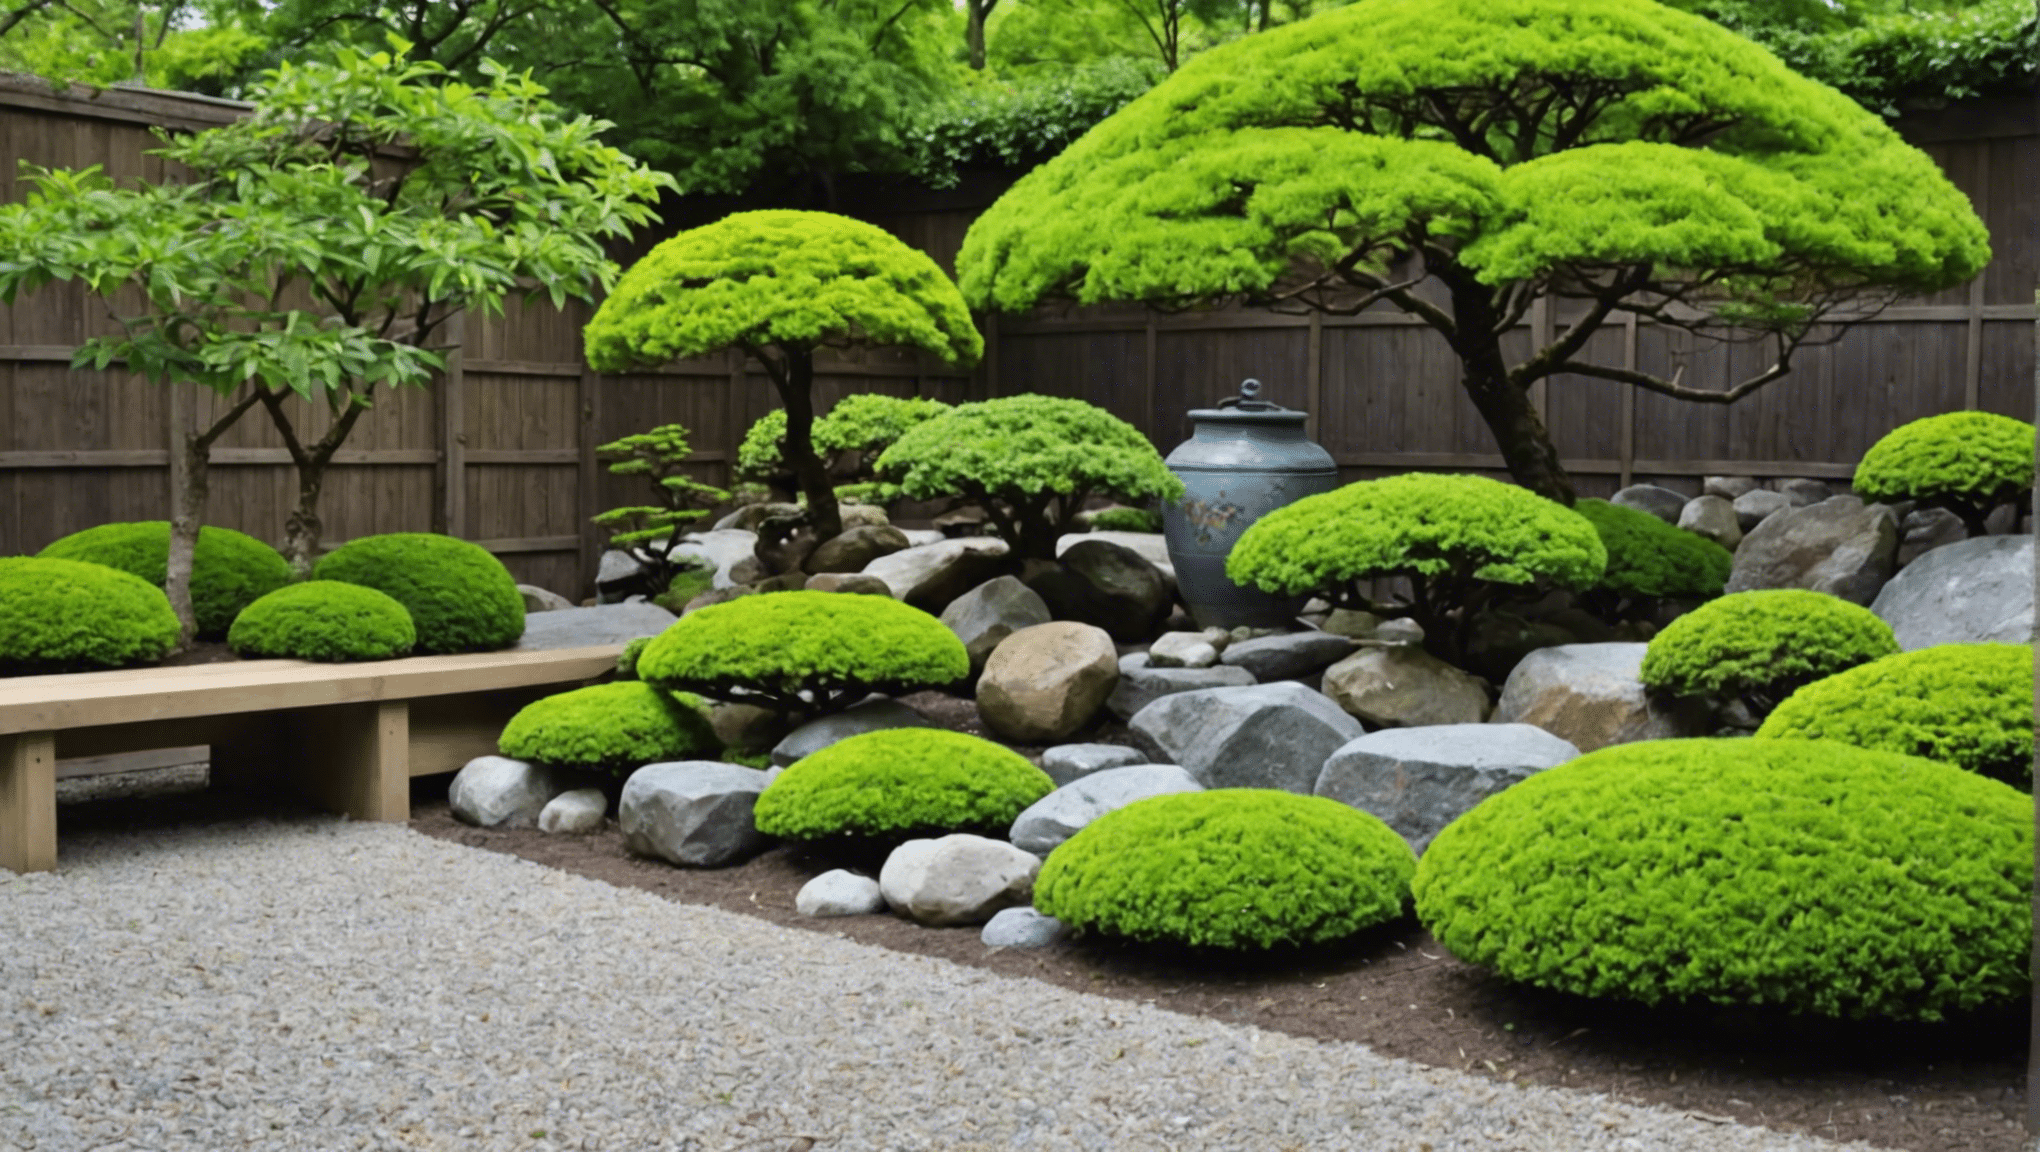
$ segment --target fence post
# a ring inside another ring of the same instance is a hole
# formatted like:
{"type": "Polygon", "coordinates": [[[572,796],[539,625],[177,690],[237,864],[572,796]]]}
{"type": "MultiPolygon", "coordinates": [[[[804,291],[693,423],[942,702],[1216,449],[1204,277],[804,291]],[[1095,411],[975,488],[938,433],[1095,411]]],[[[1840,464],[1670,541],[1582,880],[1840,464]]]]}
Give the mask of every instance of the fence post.
{"type": "Polygon", "coordinates": [[[578,495],[576,506],[580,532],[579,575],[592,586],[604,543],[592,518],[600,512],[598,488],[600,473],[596,450],[599,442],[600,378],[587,363],[583,353],[578,388],[579,435],[578,440],[578,495]]]}
{"type": "Polygon", "coordinates": [[[443,534],[463,539],[468,538],[465,480],[466,433],[463,359],[467,317],[461,311],[447,321],[447,337],[452,346],[446,357],[443,378],[438,388],[443,486],[440,514],[443,534]]]}
{"type": "Polygon", "coordinates": [[[1321,423],[1320,411],[1323,401],[1322,334],[1322,313],[1312,309],[1308,319],[1306,387],[1306,405],[1307,411],[1305,435],[1314,441],[1319,439],[1321,423]]]}

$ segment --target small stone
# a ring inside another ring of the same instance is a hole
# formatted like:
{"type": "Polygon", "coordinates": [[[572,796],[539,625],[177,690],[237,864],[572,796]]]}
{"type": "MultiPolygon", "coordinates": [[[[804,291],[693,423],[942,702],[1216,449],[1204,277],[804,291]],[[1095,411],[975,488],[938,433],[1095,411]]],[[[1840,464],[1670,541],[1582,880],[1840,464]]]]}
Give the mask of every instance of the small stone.
{"type": "Polygon", "coordinates": [[[986,923],[998,910],[1028,903],[1041,860],[1006,842],[960,832],[939,838],[907,841],[888,856],[879,876],[880,889],[888,906],[920,924],[943,926],[986,923]]]}
{"type": "Polygon", "coordinates": [[[517,588],[523,599],[527,614],[571,608],[576,606],[566,598],[546,589],[526,584],[518,584],[517,588]]]}
{"type": "Polygon", "coordinates": [[[1030,743],[1043,743],[1065,739],[1089,723],[1113,692],[1119,678],[1116,650],[1109,634],[1099,627],[1072,621],[1054,621],[1015,631],[989,656],[975,693],[985,726],[1007,739],[1030,743]]]}
{"type": "Polygon", "coordinates": [[[883,580],[860,572],[852,573],[829,572],[810,576],[804,584],[806,590],[872,595],[891,596],[891,590],[883,580]]]}
{"type": "Polygon", "coordinates": [[[1425,637],[1424,629],[1416,621],[1406,618],[1395,618],[1382,621],[1375,630],[1374,639],[1388,643],[1408,645],[1421,645],[1425,637]]]}
{"type": "Polygon", "coordinates": [[[1209,667],[1218,662],[1220,652],[1198,632],[1168,632],[1157,638],[1148,650],[1150,666],[1160,668],[1198,668],[1209,667]]]}
{"type": "Polygon", "coordinates": [[[1735,498],[1732,503],[1741,529],[1747,534],[1771,515],[1793,506],[1790,498],[1781,493],[1766,489],[1755,489],[1735,498]]]}
{"type": "Polygon", "coordinates": [[[1676,524],[1680,513],[1687,501],[1687,497],[1681,493],[1657,485],[1636,484],[1620,489],[1609,499],[1612,504],[1644,512],[1671,524],[1676,524]]]}
{"type": "Polygon", "coordinates": [[[1149,759],[1137,749],[1120,745],[1093,743],[1056,745],[1042,752],[1040,767],[1059,788],[1091,774],[1104,770],[1146,763],[1149,759]]]}
{"type": "Polygon", "coordinates": [[[1333,610],[1322,624],[1322,631],[1356,640],[1377,638],[1377,629],[1385,621],[1377,614],[1367,611],[1340,608],[1333,610]]]}
{"type": "Polygon", "coordinates": [[[626,780],[618,806],[618,819],[627,851],[685,866],[713,866],[738,862],[770,846],[771,838],[755,830],[753,808],[766,783],[763,772],[740,765],[708,761],[655,763],[638,769],[626,780]]]}
{"type": "Polygon", "coordinates": [[[1347,713],[1377,727],[1408,727],[1476,723],[1486,720],[1491,707],[1484,685],[1475,677],[1412,645],[1363,648],[1324,671],[1323,693],[1347,713]]]}
{"type": "Polygon", "coordinates": [[[1704,495],[1686,503],[1676,523],[1679,527],[1713,541],[1732,551],[1740,544],[1744,534],[1732,502],[1720,496],[1704,495]]]}
{"type": "Polygon", "coordinates": [[[1011,827],[1008,838],[1014,846],[1043,857],[1101,815],[1152,796],[1205,790],[1203,785],[1187,771],[1176,765],[1141,764],[1103,770],[1056,789],[1021,812],[1011,827]]]}
{"type": "Polygon", "coordinates": [[[583,835],[598,831],[602,827],[607,807],[606,797],[601,790],[589,788],[564,792],[546,804],[538,817],[538,826],[541,831],[558,834],[583,835]]]}
{"type": "Polygon", "coordinates": [[[1246,668],[1262,684],[1285,679],[1310,677],[1349,655],[1353,650],[1353,641],[1342,635],[1320,631],[1307,631],[1273,635],[1237,642],[1228,647],[1223,656],[1224,664],[1246,668]]]}
{"type": "Polygon", "coordinates": [[[456,775],[449,789],[449,806],[456,819],[482,827],[533,827],[547,804],[564,790],[546,769],[524,761],[500,756],[482,756],[469,761],[456,775]]]}
{"type": "Polygon", "coordinates": [[[981,941],[988,947],[1000,948],[1005,947],[1036,948],[1049,946],[1063,939],[1068,933],[1067,926],[1057,919],[1040,913],[1031,907],[1015,907],[1002,910],[994,915],[981,932],[981,941]]]}
{"type": "Polygon", "coordinates": [[[1805,507],[1821,503],[1829,499],[1833,494],[1828,484],[1822,480],[1807,478],[1792,478],[1776,481],[1774,489],[1785,495],[1794,507],[1805,507]]]}
{"type": "Polygon", "coordinates": [[[1148,653],[1136,652],[1118,658],[1119,680],[1106,702],[1107,709],[1116,717],[1126,721],[1155,699],[1171,694],[1210,688],[1248,686],[1257,682],[1248,670],[1222,664],[1200,669],[1171,669],[1150,667],[1148,653]]]}
{"type": "Polygon", "coordinates": [[[840,868],[820,874],[803,885],[796,895],[796,911],[801,915],[811,917],[832,917],[873,914],[884,910],[886,905],[878,881],[840,868]]]}
{"type": "Polygon", "coordinates": [[[1735,499],[1748,492],[1756,490],[1761,486],[1754,477],[1740,476],[1708,476],[1703,479],[1702,490],[1704,494],[1719,497],[1732,503],[1735,499]]]}
{"type": "Polygon", "coordinates": [[[876,696],[843,711],[814,719],[796,728],[771,749],[772,764],[786,766],[849,737],[875,731],[909,727],[927,727],[929,721],[920,713],[890,697],[876,696]]]}

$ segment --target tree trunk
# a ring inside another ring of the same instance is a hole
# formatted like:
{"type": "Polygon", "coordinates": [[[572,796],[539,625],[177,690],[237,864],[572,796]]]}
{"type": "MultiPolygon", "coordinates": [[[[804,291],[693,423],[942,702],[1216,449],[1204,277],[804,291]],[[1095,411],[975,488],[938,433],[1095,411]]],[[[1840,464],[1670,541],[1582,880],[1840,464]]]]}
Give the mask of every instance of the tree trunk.
{"type": "Polygon", "coordinates": [[[985,22],[996,0],[967,0],[966,11],[967,18],[966,33],[969,67],[977,71],[982,71],[986,65],[985,22]]]}
{"type": "Polygon", "coordinates": [[[191,592],[191,583],[196,541],[203,522],[209,495],[209,453],[211,438],[198,432],[184,432],[181,466],[178,470],[164,588],[181,627],[177,647],[180,652],[189,647],[195,636],[196,624],[191,592]]]}
{"type": "Polygon", "coordinates": [[[1514,481],[1527,489],[1571,508],[1577,499],[1572,483],[1562,467],[1554,444],[1526,389],[1511,382],[1495,327],[1499,319],[1493,289],[1474,280],[1468,272],[1453,265],[1433,269],[1452,292],[1454,332],[1449,341],[1462,362],[1462,385],[1489,428],[1514,481]]]}
{"type": "Polygon", "coordinates": [[[786,348],[786,372],[773,375],[786,412],[785,461],[796,478],[807,503],[809,518],[818,545],[842,533],[841,513],[825,465],[814,450],[811,433],[814,422],[812,389],[813,373],[813,352],[808,349],[786,348]]]}
{"type": "Polygon", "coordinates": [[[323,486],[324,474],[336,452],[367,407],[365,396],[349,391],[345,410],[338,413],[329,431],[309,450],[303,447],[283,407],[283,397],[265,390],[258,394],[290,453],[298,475],[299,501],[287,519],[283,554],[297,579],[306,579],[318,557],[324,527],[316,510],[323,486]]]}

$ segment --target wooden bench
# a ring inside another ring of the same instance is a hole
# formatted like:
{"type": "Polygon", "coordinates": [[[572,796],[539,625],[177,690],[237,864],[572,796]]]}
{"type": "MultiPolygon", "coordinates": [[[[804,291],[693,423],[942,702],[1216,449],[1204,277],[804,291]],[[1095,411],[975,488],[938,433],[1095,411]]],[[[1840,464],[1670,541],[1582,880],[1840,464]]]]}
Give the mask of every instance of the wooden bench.
{"type": "Polygon", "coordinates": [[[411,777],[455,771],[473,757],[494,753],[503,724],[522,706],[612,671],[621,643],[570,649],[492,652],[348,664],[266,660],[0,679],[0,867],[20,873],[56,868],[56,762],[169,747],[210,745],[211,781],[228,786],[291,786],[336,812],[361,820],[407,821],[411,777]]]}

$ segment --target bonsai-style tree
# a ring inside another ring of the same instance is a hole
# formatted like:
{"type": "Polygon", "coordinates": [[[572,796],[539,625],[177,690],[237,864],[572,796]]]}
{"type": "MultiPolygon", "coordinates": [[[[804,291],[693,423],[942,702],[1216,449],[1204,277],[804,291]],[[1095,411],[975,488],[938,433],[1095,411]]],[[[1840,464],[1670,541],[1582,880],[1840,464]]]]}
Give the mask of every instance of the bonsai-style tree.
{"type": "Polygon", "coordinates": [[[2022,504],[2031,494],[2035,478],[2034,426],[2024,421],[1991,413],[1967,411],[1932,416],[1900,426],[1871,446],[1859,464],[1851,486],[1865,499],[1889,503],[1912,500],[1923,506],[1946,509],[1959,517],[1972,537],[1987,535],[1986,519],[1999,504],[2022,504]]]}
{"type": "Polygon", "coordinates": [[[595,524],[613,530],[610,545],[625,552],[644,566],[652,596],[666,592],[677,573],[693,565],[686,557],[674,558],[673,551],[680,544],[681,526],[706,516],[711,506],[730,500],[730,493],[695,480],[684,471],[691,452],[685,427],[679,424],[668,424],[597,447],[598,457],[613,460],[608,470],[615,475],[646,475],[654,484],[659,504],[615,508],[591,518],[595,524]]]}
{"type": "MultiPolygon", "coordinates": [[[[857,495],[886,496],[882,486],[874,484],[876,459],[909,428],[950,410],[951,405],[926,397],[904,398],[868,393],[845,396],[815,422],[811,432],[812,443],[843,498],[847,487],[857,495]]],[[[786,411],[776,408],[755,421],[739,446],[735,474],[738,480],[786,490],[795,486],[784,459],[786,411]]]]}
{"type": "Polygon", "coordinates": [[[1518,483],[1569,505],[1575,496],[1530,389],[1559,373],[1620,381],[1680,399],[1727,404],[1788,373],[1795,350],[1903,295],[1932,292],[1969,280],[1989,260],[1987,234],[1968,203],[1928,157],[1843,95],[1794,74],[1766,50],[1706,20],[1643,0],[1364,0],[1208,51],[1016,184],[972,226],[957,261],[961,288],[972,305],[1018,311],[1050,298],[1145,302],[1169,309],[1234,301],[1347,316],[1381,304],[1402,310],[1440,333],[1461,362],[1461,380],[1518,483]],[[1777,353],[1761,371],[1720,390],[1589,358],[1589,339],[1621,311],[1709,337],[1771,340],[1777,353]],[[1543,298],[1559,321],[1554,338],[1512,359],[1511,332],[1543,298]]]}
{"type": "Polygon", "coordinates": [[[662,242],[627,271],[584,331],[588,362],[599,371],[619,372],[737,346],[762,367],[777,391],[786,414],[784,457],[806,500],[809,522],[818,543],[841,533],[840,511],[826,469],[814,446],[813,355],[819,346],[906,345],[922,348],[962,368],[973,364],[982,353],[982,341],[956,288],[931,259],[870,224],[825,213],[793,211],[741,212],[662,242]]]}

